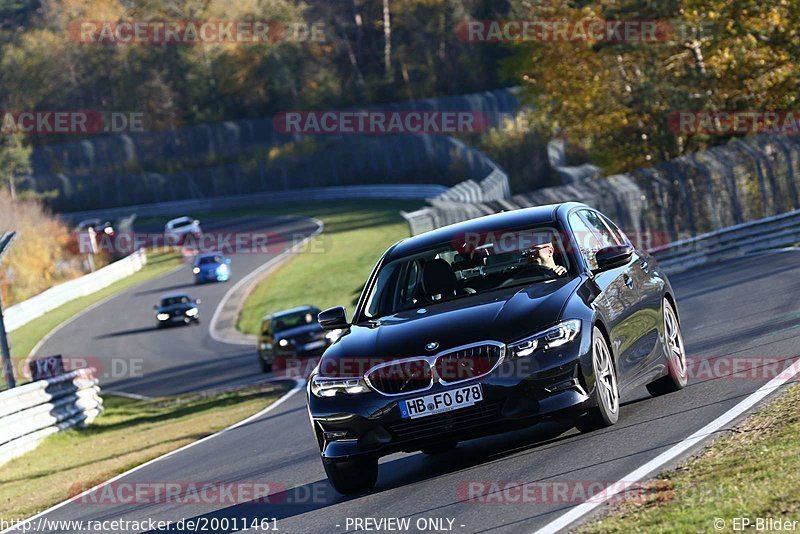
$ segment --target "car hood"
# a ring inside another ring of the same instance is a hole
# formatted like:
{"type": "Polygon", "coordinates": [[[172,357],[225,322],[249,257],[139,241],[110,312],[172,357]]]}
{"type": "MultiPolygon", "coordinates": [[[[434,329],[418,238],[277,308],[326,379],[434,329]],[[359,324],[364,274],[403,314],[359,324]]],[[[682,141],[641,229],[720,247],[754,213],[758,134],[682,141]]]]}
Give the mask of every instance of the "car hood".
{"type": "MultiPolygon", "coordinates": [[[[559,321],[561,313],[568,299],[579,286],[582,279],[576,277],[522,287],[513,287],[465,297],[427,306],[423,314],[418,310],[412,310],[381,318],[373,324],[354,325],[334,344],[327,350],[323,358],[323,364],[333,363],[337,358],[386,360],[430,354],[466,344],[489,340],[508,343],[537,332],[559,321]],[[434,352],[427,351],[425,345],[434,342],[440,344],[434,352]]],[[[334,369],[340,367],[323,365],[323,369],[334,369]]]]}

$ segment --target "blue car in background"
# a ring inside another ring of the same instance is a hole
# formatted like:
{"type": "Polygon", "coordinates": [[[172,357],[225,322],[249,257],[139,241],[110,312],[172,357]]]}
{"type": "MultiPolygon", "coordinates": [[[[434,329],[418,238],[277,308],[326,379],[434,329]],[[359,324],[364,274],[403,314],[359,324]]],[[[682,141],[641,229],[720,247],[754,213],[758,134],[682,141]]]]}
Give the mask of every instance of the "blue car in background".
{"type": "Polygon", "coordinates": [[[214,253],[208,253],[198,254],[195,258],[192,265],[192,270],[196,284],[208,282],[224,282],[229,280],[230,274],[230,267],[231,259],[220,253],[214,253]]]}

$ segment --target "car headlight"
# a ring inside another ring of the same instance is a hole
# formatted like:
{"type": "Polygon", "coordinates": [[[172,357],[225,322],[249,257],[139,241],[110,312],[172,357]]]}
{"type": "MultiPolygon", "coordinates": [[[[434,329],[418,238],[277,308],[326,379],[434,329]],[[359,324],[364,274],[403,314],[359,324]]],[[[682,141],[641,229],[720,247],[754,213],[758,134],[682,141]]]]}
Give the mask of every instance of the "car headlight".
{"type": "Polygon", "coordinates": [[[199,267],[194,267],[192,272],[195,274],[199,274],[201,270],[200,269],[199,267]]]}
{"type": "Polygon", "coordinates": [[[261,344],[260,342],[260,349],[263,350],[268,350],[272,348],[272,345],[269,343],[262,342],[261,344]]]}
{"type": "Polygon", "coordinates": [[[289,341],[286,339],[280,339],[278,343],[280,347],[285,347],[289,345],[289,341]]]}
{"type": "Polygon", "coordinates": [[[559,347],[574,340],[580,332],[581,322],[579,319],[570,320],[564,321],[548,329],[518,341],[509,345],[509,353],[512,358],[517,358],[529,356],[539,349],[546,350],[559,347]]]}
{"type": "Polygon", "coordinates": [[[193,317],[197,315],[199,311],[196,307],[190,309],[185,312],[185,315],[189,317],[193,317]]]}
{"type": "Polygon", "coordinates": [[[165,313],[161,313],[157,314],[157,319],[160,321],[165,321],[169,319],[169,314],[165,313]]]}
{"type": "Polygon", "coordinates": [[[346,394],[360,394],[370,390],[362,378],[335,378],[321,377],[315,375],[311,378],[310,385],[310,390],[316,397],[332,397],[339,393],[346,394]]]}
{"type": "Polygon", "coordinates": [[[217,271],[220,273],[224,273],[228,272],[228,267],[226,264],[222,264],[217,267],[217,271]]]}

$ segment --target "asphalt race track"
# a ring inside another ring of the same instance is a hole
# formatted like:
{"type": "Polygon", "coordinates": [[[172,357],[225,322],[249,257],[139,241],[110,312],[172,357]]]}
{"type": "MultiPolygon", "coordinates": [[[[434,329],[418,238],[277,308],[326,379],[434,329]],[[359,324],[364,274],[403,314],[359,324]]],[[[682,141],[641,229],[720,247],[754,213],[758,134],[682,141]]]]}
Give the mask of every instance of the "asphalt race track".
{"type": "MultiPolygon", "coordinates": [[[[376,491],[368,495],[346,498],[335,493],[326,480],[308,423],[303,389],[264,416],[133,472],[115,483],[157,484],[163,482],[197,483],[220,482],[239,484],[270,483],[275,490],[268,503],[139,502],[131,504],[72,502],[47,514],[47,519],[138,520],[200,519],[216,532],[242,530],[242,519],[275,518],[279,532],[342,532],[366,526],[365,519],[410,518],[410,531],[417,531],[418,520],[436,520],[423,525],[432,530],[458,532],[533,532],[581,502],[574,492],[543,491],[540,497],[521,498],[518,492],[497,493],[483,502],[468,502],[470,484],[485,484],[492,481],[511,486],[538,481],[544,489],[561,483],[577,490],[598,482],[613,483],[719,416],[764,384],[799,353],[800,319],[797,296],[800,291],[800,253],[789,250],[756,255],[701,268],[673,277],[691,364],[689,386],[683,391],[655,399],[643,388],[624,399],[620,421],[615,427],[583,435],[565,425],[548,424],[518,432],[464,443],[447,455],[398,454],[383,459],[376,491]],[[733,378],[733,362],[754,370],[733,378]]],[[[125,384],[127,392],[171,393],[242,380],[259,373],[253,351],[214,342],[205,331],[208,325],[167,332],[153,332],[152,304],[160,293],[179,288],[190,280],[184,271],[134,289],[89,313],[52,340],[44,352],[66,349],[101,354],[147,355],[147,378],[125,384]]],[[[195,293],[203,298],[206,320],[225,285],[199,288],[195,293]]],[[[245,271],[247,258],[234,259],[237,277],[245,271]]]]}
{"type": "MultiPolygon", "coordinates": [[[[200,222],[205,233],[213,234],[241,233],[245,237],[252,234],[275,236],[277,245],[267,247],[267,253],[251,252],[232,254],[231,279],[225,283],[194,284],[191,268],[188,264],[160,278],[149,281],[123,292],[80,316],[56,332],[37,351],[37,357],[60,354],[75,360],[84,360],[97,369],[103,389],[148,396],[169,395],[194,391],[224,388],[263,378],[258,365],[254,344],[250,346],[222,343],[213,339],[209,333],[209,325],[213,314],[226,292],[239,280],[274,257],[278,253],[316,230],[317,225],[309,219],[285,217],[278,218],[244,217],[222,222],[216,221],[200,222]],[[163,294],[184,292],[201,299],[199,324],[158,329],[153,308],[163,294]],[[278,236],[284,240],[282,245],[277,244],[278,236]]],[[[136,227],[137,232],[163,232],[163,226],[155,227],[136,227]]]]}

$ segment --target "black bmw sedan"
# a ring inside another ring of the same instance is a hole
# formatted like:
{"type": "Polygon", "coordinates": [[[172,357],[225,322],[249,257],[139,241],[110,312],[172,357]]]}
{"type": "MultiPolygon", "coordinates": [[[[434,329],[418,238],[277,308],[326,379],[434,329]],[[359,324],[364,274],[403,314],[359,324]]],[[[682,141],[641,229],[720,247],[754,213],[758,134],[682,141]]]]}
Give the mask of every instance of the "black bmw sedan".
{"type": "Polygon", "coordinates": [[[267,315],[263,318],[258,341],[258,354],[259,362],[262,372],[271,372],[276,365],[287,367],[293,364],[292,359],[319,357],[337,336],[341,332],[335,331],[327,331],[321,328],[316,318],[320,310],[312,306],[303,306],[267,315]]]}
{"type": "Polygon", "coordinates": [[[570,419],[583,432],[617,423],[620,412],[620,394],[642,384],[655,396],[681,389],[687,382],[686,361],[675,298],[669,281],[652,256],[635,248],[627,236],[607,217],[582,203],[564,203],[496,214],[441,228],[397,243],[384,253],[367,281],[350,323],[341,307],[320,312],[318,319],[323,328],[344,330],[338,340],[328,348],[308,382],[308,411],[329,481],[341,493],[369,490],[376,483],[379,457],[398,451],[441,453],[465,440],[527,426],[549,418],[570,419]]]}
{"type": "Polygon", "coordinates": [[[186,294],[172,294],[162,296],[158,305],[154,306],[158,328],[179,324],[199,324],[199,309],[200,299],[194,299],[190,296],[186,294]]]}

